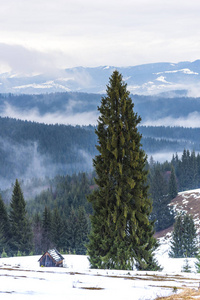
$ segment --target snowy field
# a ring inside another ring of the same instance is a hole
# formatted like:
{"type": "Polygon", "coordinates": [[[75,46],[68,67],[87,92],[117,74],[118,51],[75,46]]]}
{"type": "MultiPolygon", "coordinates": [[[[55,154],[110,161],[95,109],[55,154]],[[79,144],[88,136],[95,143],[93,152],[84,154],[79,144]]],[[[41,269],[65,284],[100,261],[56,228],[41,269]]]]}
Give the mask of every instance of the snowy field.
{"type": "Polygon", "coordinates": [[[181,272],[185,261],[184,259],[173,259],[168,257],[169,243],[167,239],[162,239],[162,245],[157,252],[156,257],[163,270],[159,272],[100,270],[90,270],[87,256],[69,255],[64,255],[65,259],[65,268],[51,268],[39,267],[38,260],[40,256],[2,258],[0,258],[0,300],[11,300],[22,299],[31,300],[45,300],[53,299],[62,300],[66,299],[73,300],[96,300],[119,299],[148,300],[157,298],[159,296],[165,296],[173,294],[176,291],[181,292],[183,288],[188,287],[198,289],[200,281],[200,274],[195,274],[195,259],[189,259],[189,263],[192,269],[192,273],[185,273],[181,272]]]}

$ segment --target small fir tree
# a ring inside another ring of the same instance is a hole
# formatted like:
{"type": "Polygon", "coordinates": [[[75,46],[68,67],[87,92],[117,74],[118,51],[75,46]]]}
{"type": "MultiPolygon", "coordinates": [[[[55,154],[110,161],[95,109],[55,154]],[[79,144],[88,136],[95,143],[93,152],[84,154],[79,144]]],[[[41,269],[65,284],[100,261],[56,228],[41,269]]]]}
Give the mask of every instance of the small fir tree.
{"type": "Polygon", "coordinates": [[[28,219],[26,209],[26,205],[20,185],[17,179],[16,180],[13,191],[12,198],[10,205],[10,212],[9,216],[11,228],[11,248],[12,250],[15,254],[19,252],[24,253],[28,255],[32,249],[33,248],[32,239],[33,238],[32,233],[31,227],[28,219]]]}
{"type": "Polygon", "coordinates": [[[186,257],[195,257],[197,253],[198,248],[197,247],[197,243],[196,236],[197,238],[196,230],[192,216],[191,216],[187,214],[183,214],[177,216],[174,226],[174,229],[172,234],[171,249],[170,256],[175,258],[186,257]]]}
{"type": "Polygon", "coordinates": [[[186,258],[184,262],[184,264],[182,268],[182,272],[192,273],[191,272],[191,268],[192,270],[190,263],[189,265],[189,261],[186,255],[186,258]]]}
{"type": "Polygon", "coordinates": [[[151,219],[155,221],[155,231],[159,231],[169,227],[174,223],[174,215],[168,204],[170,203],[168,195],[168,188],[167,183],[161,171],[159,166],[155,166],[153,169],[151,178],[150,193],[153,200],[153,209],[151,215],[151,219]]]}
{"type": "Polygon", "coordinates": [[[195,265],[197,273],[200,273],[200,250],[199,250],[196,256],[196,260],[195,265]]]}
{"type": "Polygon", "coordinates": [[[198,251],[197,242],[197,234],[194,222],[192,216],[188,214],[185,214],[183,220],[184,233],[183,234],[183,247],[188,258],[189,257],[194,257],[196,256],[198,251]]]}
{"type": "Polygon", "coordinates": [[[9,250],[10,244],[9,246],[10,238],[10,225],[6,208],[0,194],[0,252],[2,252],[4,248],[6,251],[10,251],[9,250]]]}
{"type": "Polygon", "coordinates": [[[180,215],[179,214],[176,218],[172,235],[171,248],[170,254],[169,252],[170,257],[177,257],[175,258],[183,257],[183,253],[182,249],[183,243],[183,232],[184,230],[182,220],[182,216],[180,215]]]}
{"type": "Polygon", "coordinates": [[[141,147],[141,136],[137,129],[137,125],[140,123],[141,119],[133,110],[134,105],[127,90],[127,86],[122,80],[122,76],[116,71],[114,71],[107,87],[107,95],[103,97],[99,109],[100,115],[96,132],[98,139],[97,149],[99,153],[94,160],[94,165],[97,176],[96,181],[98,187],[88,198],[92,204],[94,213],[91,219],[92,230],[90,236],[88,246],[88,251],[90,263],[93,268],[132,269],[135,264],[140,269],[153,269],[158,267],[154,259],[152,253],[156,245],[156,241],[153,235],[153,223],[149,221],[149,217],[152,207],[151,201],[148,197],[148,187],[146,183],[147,177],[147,171],[145,170],[146,156],[141,147]]]}
{"type": "Polygon", "coordinates": [[[5,249],[4,248],[2,254],[1,252],[1,257],[4,258],[8,257],[6,251],[5,253],[5,249]]]}
{"type": "Polygon", "coordinates": [[[173,165],[171,165],[171,172],[169,181],[169,185],[168,190],[169,190],[168,195],[169,193],[169,199],[170,201],[176,197],[178,193],[177,183],[176,178],[175,171],[173,165]]]}

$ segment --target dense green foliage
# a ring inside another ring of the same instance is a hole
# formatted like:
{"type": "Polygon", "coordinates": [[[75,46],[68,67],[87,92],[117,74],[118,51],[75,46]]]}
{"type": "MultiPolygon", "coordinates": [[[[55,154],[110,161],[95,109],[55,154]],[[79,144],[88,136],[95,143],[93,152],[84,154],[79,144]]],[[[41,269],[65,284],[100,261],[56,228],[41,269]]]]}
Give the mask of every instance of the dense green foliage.
{"type": "Polygon", "coordinates": [[[184,257],[195,257],[197,253],[198,250],[196,237],[197,237],[196,229],[194,223],[192,216],[188,214],[181,214],[176,217],[176,219],[172,236],[171,249],[170,256],[173,257],[177,258],[184,257]]]}
{"type": "MultiPolygon", "coordinates": [[[[83,173],[75,175],[58,176],[51,180],[47,178],[43,180],[39,179],[33,179],[27,182],[19,182],[24,192],[25,198],[27,200],[25,210],[27,210],[26,216],[29,220],[32,226],[33,238],[33,253],[40,254],[49,246],[55,246],[60,250],[74,252],[82,254],[86,253],[85,245],[90,228],[89,216],[92,212],[91,204],[87,201],[86,197],[95,187],[93,180],[93,176],[83,173]],[[48,226],[45,225],[45,210],[48,210],[50,217],[50,221],[48,226]],[[37,196],[33,196],[35,191],[39,192],[37,196]],[[49,242],[45,246],[49,233],[49,242]],[[47,234],[43,235],[46,229],[47,234]]],[[[165,229],[173,223],[172,215],[167,204],[176,196],[177,190],[177,183],[179,187],[182,178],[177,170],[183,170],[182,166],[185,162],[184,156],[186,151],[188,159],[196,162],[197,166],[197,176],[199,173],[199,156],[184,150],[183,154],[179,159],[176,154],[173,158],[171,163],[156,163],[151,157],[150,162],[146,167],[149,169],[148,182],[150,187],[149,193],[153,202],[153,210],[151,214],[151,220],[155,221],[155,231],[165,229]]],[[[0,197],[0,253],[4,251],[9,255],[16,254],[17,248],[11,246],[11,226],[9,221],[10,205],[10,201],[13,191],[13,186],[11,191],[6,191],[2,192],[2,200],[0,197]]],[[[198,187],[198,181],[196,181],[196,176],[192,177],[193,169],[189,167],[189,173],[187,169],[185,184],[185,189],[198,187]],[[195,179],[192,184],[192,178],[195,179]]]]}
{"type": "Polygon", "coordinates": [[[174,167],[175,166],[171,165],[171,172],[169,180],[168,196],[168,197],[170,200],[170,201],[176,197],[178,193],[177,181],[175,173],[174,167]]]}
{"type": "Polygon", "coordinates": [[[198,152],[197,156],[194,151],[190,152],[189,150],[184,149],[184,150],[182,155],[180,159],[177,154],[173,157],[171,162],[175,170],[175,172],[178,182],[178,190],[181,191],[192,189],[199,188],[200,182],[200,155],[198,152]]]}
{"type": "MultiPolygon", "coordinates": [[[[164,179],[164,175],[161,171],[161,170],[159,165],[154,165],[150,170],[149,176],[150,184],[149,182],[150,187],[149,191],[152,199],[153,199],[153,209],[150,218],[155,221],[155,231],[159,231],[169,227],[174,223],[174,217],[173,210],[169,208],[168,204],[170,203],[172,199],[176,197],[177,193],[177,192],[172,195],[170,192],[172,179],[170,179],[175,177],[170,176],[169,184],[165,177],[164,179]]],[[[173,174],[175,173],[170,173],[173,174]]]]}
{"type": "Polygon", "coordinates": [[[7,212],[6,207],[3,200],[2,199],[0,194],[0,253],[2,253],[4,249],[7,252],[9,249],[10,231],[10,225],[8,217],[8,213],[7,212]]]}
{"type": "Polygon", "coordinates": [[[19,252],[23,254],[29,254],[32,250],[34,254],[40,254],[50,248],[55,247],[61,251],[82,254],[86,254],[86,249],[85,245],[88,240],[88,234],[90,230],[90,224],[89,215],[92,209],[86,198],[93,186],[93,180],[88,177],[85,173],[71,176],[59,176],[52,180],[49,180],[49,188],[45,191],[41,192],[38,196],[31,200],[25,202],[21,188],[17,179],[13,189],[12,198],[7,208],[0,197],[0,254],[4,251],[9,255],[15,255],[19,252]],[[27,208],[28,213],[25,212],[27,208]]]}
{"type": "Polygon", "coordinates": [[[145,169],[146,158],[145,153],[141,148],[141,136],[137,130],[137,126],[141,120],[133,110],[133,104],[121,75],[116,70],[111,77],[107,89],[107,96],[102,98],[101,106],[99,107],[100,115],[96,132],[98,139],[97,149],[99,153],[94,160],[94,165],[97,175],[95,180],[99,188],[90,195],[89,200],[92,203],[94,212],[91,218],[92,231],[89,238],[88,249],[90,264],[94,268],[131,269],[136,264],[139,269],[146,269],[157,268],[152,253],[156,245],[156,241],[153,237],[153,226],[149,219],[149,215],[151,211],[151,202],[148,196],[146,180],[148,175],[145,169]]]}

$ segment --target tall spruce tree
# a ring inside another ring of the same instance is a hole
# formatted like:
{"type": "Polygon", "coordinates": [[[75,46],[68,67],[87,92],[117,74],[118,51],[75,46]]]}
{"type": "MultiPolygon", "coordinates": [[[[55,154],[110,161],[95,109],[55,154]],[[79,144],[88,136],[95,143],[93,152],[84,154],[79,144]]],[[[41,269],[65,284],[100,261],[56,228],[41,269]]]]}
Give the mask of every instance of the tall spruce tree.
{"type": "Polygon", "coordinates": [[[16,180],[12,195],[12,199],[10,205],[10,212],[9,216],[11,229],[11,248],[14,253],[16,253],[19,251],[22,253],[29,254],[33,248],[32,237],[33,239],[31,227],[28,219],[26,209],[26,205],[20,185],[17,179],[16,180]]]}
{"type": "Polygon", "coordinates": [[[141,136],[137,129],[137,125],[140,123],[141,119],[133,110],[134,105],[127,90],[127,86],[122,80],[122,76],[116,71],[114,71],[107,87],[107,96],[102,98],[101,105],[98,109],[100,113],[96,133],[98,137],[98,145],[96,146],[99,153],[93,161],[97,176],[96,181],[98,188],[88,198],[93,206],[93,214],[91,218],[92,229],[88,246],[88,251],[91,267],[96,268],[132,269],[135,264],[139,269],[150,269],[157,268],[157,266],[152,253],[156,245],[156,241],[153,236],[153,223],[149,222],[149,217],[152,207],[150,199],[148,197],[148,187],[146,183],[147,175],[147,171],[145,171],[146,156],[144,152],[141,148],[141,136]]]}

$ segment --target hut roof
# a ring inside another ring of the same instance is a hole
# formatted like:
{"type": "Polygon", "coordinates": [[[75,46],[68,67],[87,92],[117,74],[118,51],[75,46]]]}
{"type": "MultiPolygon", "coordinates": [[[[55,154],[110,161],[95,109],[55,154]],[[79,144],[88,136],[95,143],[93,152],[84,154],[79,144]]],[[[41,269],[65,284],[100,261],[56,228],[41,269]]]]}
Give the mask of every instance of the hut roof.
{"type": "Polygon", "coordinates": [[[45,252],[39,260],[47,253],[50,255],[55,262],[61,262],[59,261],[64,260],[64,257],[55,249],[49,249],[49,250],[45,252]]]}
{"type": "Polygon", "coordinates": [[[64,260],[64,257],[55,249],[51,249],[47,251],[52,258],[57,262],[61,261],[59,260],[64,260]]]}

